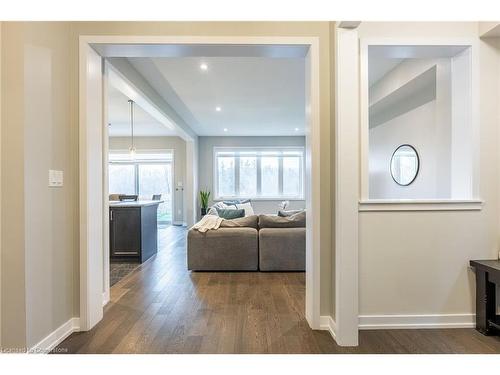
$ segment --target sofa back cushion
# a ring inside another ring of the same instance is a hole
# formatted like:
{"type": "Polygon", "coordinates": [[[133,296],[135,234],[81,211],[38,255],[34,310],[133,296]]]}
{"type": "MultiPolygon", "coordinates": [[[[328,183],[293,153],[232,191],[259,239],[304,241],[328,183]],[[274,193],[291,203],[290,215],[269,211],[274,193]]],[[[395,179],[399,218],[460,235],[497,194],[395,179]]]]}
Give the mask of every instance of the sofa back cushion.
{"type": "Polygon", "coordinates": [[[279,210],[278,212],[278,216],[283,217],[289,217],[298,213],[300,213],[305,210],[279,210]]]}
{"type": "Polygon", "coordinates": [[[288,217],[284,217],[269,215],[259,215],[259,228],[298,228],[306,226],[306,215],[305,211],[303,211],[288,217]]]}
{"type": "Polygon", "coordinates": [[[249,216],[228,220],[223,220],[220,225],[220,228],[233,228],[248,227],[256,229],[258,229],[258,216],[256,215],[251,215],[253,216],[249,216]]]}

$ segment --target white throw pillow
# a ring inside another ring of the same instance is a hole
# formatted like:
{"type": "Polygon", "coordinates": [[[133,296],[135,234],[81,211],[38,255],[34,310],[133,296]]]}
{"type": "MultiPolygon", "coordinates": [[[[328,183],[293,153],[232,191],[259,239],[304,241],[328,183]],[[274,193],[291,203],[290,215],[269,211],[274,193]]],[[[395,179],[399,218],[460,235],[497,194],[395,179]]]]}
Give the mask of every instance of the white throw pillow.
{"type": "Polygon", "coordinates": [[[214,215],[218,216],[218,213],[217,208],[220,209],[225,209],[230,208],[222,202],[218,202],[209,208],[209,209],[207,213],[209,215],[214,215]]]}
{"type": "Polygon", "coordinates": [[[244,209],[245,211],[245,216],[250,216],[254,215],[254,211],[252,206],[250,202],[246,203],[240,204],[236,204],[236,208],[239,209],[244,209]]]}

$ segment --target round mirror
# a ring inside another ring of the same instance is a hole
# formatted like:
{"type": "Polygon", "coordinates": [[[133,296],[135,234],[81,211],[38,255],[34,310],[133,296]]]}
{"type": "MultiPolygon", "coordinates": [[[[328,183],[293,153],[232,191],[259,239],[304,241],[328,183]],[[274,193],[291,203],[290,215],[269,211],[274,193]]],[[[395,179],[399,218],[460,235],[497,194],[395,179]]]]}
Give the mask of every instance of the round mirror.
{"type": "Polygon", "coordinates": [[[390,168],[393,180],[398,184],[402,186],[408,186],[416,179],[419,169],[419,159],[417,151],[413,146],[406,144],[399,146],[392,155],[390,168]]]}

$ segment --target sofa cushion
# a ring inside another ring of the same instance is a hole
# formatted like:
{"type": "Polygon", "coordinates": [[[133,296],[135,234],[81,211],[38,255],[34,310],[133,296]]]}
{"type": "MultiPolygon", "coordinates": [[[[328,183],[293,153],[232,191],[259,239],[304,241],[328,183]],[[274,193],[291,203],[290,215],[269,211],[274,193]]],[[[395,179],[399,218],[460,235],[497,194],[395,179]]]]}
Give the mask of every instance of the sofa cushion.
{"type": "Polygon", "coordinates": [[[229,220],[223,220],[220,225],[220,228],[233,228],[248,227],[256,229],[258,229],[258,216],[256,215],[250,215],[252,216],[248,216],[229,220]]]}
{"type": "Polygon", "coordinates": [[[306,226],[306,215],[305,211],[303,211],[288,217],[284,217],[269,215],[259,215],[259,228],[298,228],[306,226]]]}
{"type": "Polygon", "coordinates": [[[305,271],[306,237],[306,228],[264,228],[259,231],[259,267],[261,271],[305,271]]]}
{"type": "Polygon", "coordinates": [[[245,216],[245,210],[243,209],[226,209],[228,208],[221,209],[217,208],[218,216],[225,219],[232,219],[241,218],[245,216]]]}
{"type": "Polygon", "coordinates": [[[279,210],[278,212],[278,216],[283,217],[289,217],[293,215],[301,212],[305,210],[279,210]]]}
{"type": "Polygon", "coordinates": [[[187,243],[187,262],[189,270],[210,271],[256,271],[258,268],[258,231],[253,228],[220,228],[217,230],[211,230],[205,233],[201,233],[193,229],[188,230],[187,243]]]}

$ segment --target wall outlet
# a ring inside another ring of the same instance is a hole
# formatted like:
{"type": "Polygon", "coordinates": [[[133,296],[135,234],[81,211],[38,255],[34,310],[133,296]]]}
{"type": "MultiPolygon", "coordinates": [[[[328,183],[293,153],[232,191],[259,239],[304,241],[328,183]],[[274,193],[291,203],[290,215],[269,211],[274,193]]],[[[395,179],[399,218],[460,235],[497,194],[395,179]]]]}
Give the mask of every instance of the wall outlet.
{"type": "Polygon", "coordinates": [[[49,170],[49,178],[48,176],[49,181],[48,186],[51,187],[62,187],[63,185],[63,171],[57,170],[49,170]]]}

